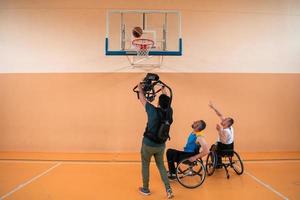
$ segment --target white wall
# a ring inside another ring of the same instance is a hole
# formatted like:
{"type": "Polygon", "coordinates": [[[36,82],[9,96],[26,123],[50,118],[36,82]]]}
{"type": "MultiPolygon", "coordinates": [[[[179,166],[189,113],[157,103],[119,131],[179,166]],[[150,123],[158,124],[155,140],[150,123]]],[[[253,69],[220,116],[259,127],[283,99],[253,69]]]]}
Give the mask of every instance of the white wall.
{"type": "Polygon", "coordinates": [[[45,72],[122,72],[141,71],[129,67],[126,57],[108,57],[104,55],[105,21],[105,14],[107,9],[174,9],[182,11],[183,50],[185,54],[181,57],[165,57],[164,66],[157,71],[179,72],[221,72],[300,73],[300,1],[292,0],[255,0],[251,1],[231,0],[220,1],[214,0],[166,0],[148,1],[144,0],[114,1],[85,1],[81,0],[73,1],[60,0],[48,1],[31,1],[21,0],[17,1],[1,0],[0,5],[0,73],[45,72]]]}

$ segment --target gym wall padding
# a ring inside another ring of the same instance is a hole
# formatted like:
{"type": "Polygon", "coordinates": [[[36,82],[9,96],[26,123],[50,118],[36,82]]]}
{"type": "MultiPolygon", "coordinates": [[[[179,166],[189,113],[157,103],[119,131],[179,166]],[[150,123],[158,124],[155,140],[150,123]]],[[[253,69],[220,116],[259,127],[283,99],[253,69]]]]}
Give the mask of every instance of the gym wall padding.
{"type": "MultiPolygon", "coordinates": [[[[0,119],[1,132],[0,137],[0,151],[68,152],[138,152],[146,122],[146,116],[145,111],[132,90],[136,83],[144,77],[145,73],[77,73],[75,74],[0,74],[0,119]]],[[[161,79],[173,87],[174,97],[173,105],[174,113],[174,123],[171,129],[172,138],[168,146],[178,148],[182,148],[191,129],[192,120],[203,119],[207,122],[206,138],[210,144],[216,141],[217,134],[215,127],[219,119],[208,107],[208,103],[211,99],[225,116],[232,116],[235,120],[235,132],[236,148],[240,151],[254,152],[263,151],[300,151],[299,136],[300,95],[299,91],[300,81],[300,74],[247,74],[177,73],[160,73],[161,79]]]]}

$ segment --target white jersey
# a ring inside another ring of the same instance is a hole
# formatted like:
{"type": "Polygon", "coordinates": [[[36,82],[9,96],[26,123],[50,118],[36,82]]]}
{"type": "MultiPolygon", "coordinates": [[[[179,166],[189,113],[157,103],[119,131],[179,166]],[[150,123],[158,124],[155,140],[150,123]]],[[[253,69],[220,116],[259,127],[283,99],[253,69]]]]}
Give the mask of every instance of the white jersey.
{"type": "MultiPolygon", "coordinates": [[[[224,129],[223,130],[225,134],[227,139],[226,138],[226,143],[224,144],[230,144],[234,142],[234,131],[232,125],[231,127],[224,129]]],[[[220,139],[219,135],[218,138],[218,140],[216,141],[221,142],[220,139]]]]}

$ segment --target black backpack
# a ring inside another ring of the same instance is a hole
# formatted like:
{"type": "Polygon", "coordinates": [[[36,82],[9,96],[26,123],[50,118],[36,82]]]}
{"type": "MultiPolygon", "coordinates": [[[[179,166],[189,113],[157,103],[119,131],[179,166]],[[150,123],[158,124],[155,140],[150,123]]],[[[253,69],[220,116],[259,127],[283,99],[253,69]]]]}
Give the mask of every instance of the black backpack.
{"type": "Polygon", "coordinates": [[[173,121],[172,117],[173,113],[172,108],[171,109],[170,107],[165,110],[163,110],[160,108],[156,108],[158,114],[158,118],[157,129],[156,133],[152,133],[147,130],[147,128],[146,126],[145,136],[149,138],[151,140],[156,143],[161,144],[165,143],[169,138],[170,141],[169,130],[170,132],[170,127],[173,121]]]}

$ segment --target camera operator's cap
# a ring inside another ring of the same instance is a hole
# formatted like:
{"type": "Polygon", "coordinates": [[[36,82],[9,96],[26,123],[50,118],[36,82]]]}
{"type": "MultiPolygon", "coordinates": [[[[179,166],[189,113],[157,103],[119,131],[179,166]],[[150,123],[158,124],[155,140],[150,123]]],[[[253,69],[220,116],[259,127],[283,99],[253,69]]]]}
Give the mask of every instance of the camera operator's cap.
{"type": "Polygon", "coordinates": [[[159,75],[154,73],[147,73],[146,77],[143,79],[145,80],[158,81],[159,79],[159,75]]]}

